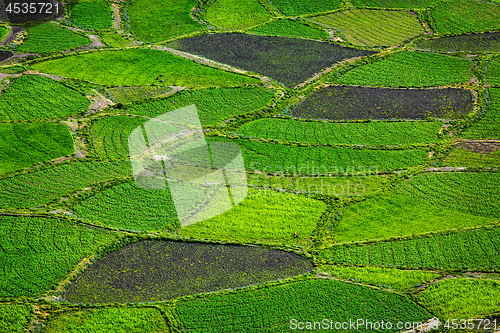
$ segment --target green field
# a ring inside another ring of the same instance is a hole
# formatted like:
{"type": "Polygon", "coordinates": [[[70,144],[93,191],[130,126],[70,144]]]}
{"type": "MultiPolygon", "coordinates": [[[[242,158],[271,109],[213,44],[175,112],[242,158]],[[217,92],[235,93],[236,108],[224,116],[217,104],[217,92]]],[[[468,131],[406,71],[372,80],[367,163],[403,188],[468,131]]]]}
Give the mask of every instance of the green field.
{"type": "Polygon", "coordinates": [[[318,268],[318,270],[325,273],[330,276],[343,280],[348,280],[359,283],[365,283],[383,288],[398,290],[406,290],[421,285],[422,283],[438,277],[437,273],[428,271],[408,270],[401,270],[393,268],[369,267],[332,266],[322,266],[318,268]]]}
{"type": "MultiPolygon", "coordinates": [[[[294,328],[293,324],[302,323],[302,327],[307,327],[305,322],[310,322],[311,328],[314,322],[321,322],[324,318],[328,318],[328,329],[330,321],[337,322],[349,321],[346,314],[372,322],[379,321],[395,321],[424,322],[431,316],[422,308],[412,303],[404,297],[383,291],[326,279],[316,279],[275,286],[231,294],[210,296],[177,302],[176,311],[183,324],[185,330],[189,332],[202,332],[205,327],[217,327],[222,332],[248,332],[249,327],[268,332],[272,324],[272,332],[284,332],[294,328]]],[[[373,328],[362,325],[355,331],[360,332],[373,332],[373,328]]],[[[398,332],[395,327],[385,332],[398,332]]]]}
{"type": "Polygon", "coordinates": [[[405,11],[392,11],[364,9],[352,9],[331,14],[312,17],[309,20],[326,27],[340,30],[347,40],[354,45],[371,47],[382,46],[391,46],[399,44],[406,40],[424,33],[424,30],[417,18],[415,14],[405,11]]]}
{"type": "Polygon", "coordinates": [[[368,244],[340,246],[334,246],[323,251],[319,256],[331,263],[368,266],[382,265],[386,266],[437,269],[481,270],[490,269],[500,272],[500,258],[498,250],[500,243],[500,228],[493,229],[462,231],[439,235],[435,235],[431,237],[425,236],[409,240],[390,241],[368,244]]]}
{"type": "Polygon", "coordinates": [[[395,0],[351,0],[352,4],[356,6],[363,7],[363,6],[377,8],[400,8],[411,9],[418,8],[420,9],[429,7],[435,4],[440,2],[442,0],[411,0],[407,1],[395,0]]]}
{"type": "Polygon", "coordinates": [[[216,0],[213,4],[208,7],[206,11],[206,19],[217,26],[221,27],[228,30],[239,30],[252,27],[266,21],[271,18],[271,14],[266,9],[258,0],[216,0]]]}
{"type": "Polygon", "coordinates": [[[12,82],[4,92],[0,100],[0,120],[28,120],[58,118],[72,116],[87,110],[89,104],[88,99],[76,91],[69,88],[49,78],[38,75],[23,75],[12,82]]]}
{"type": "Polygon", "coordinates": [[[491,139],[500,138],[500,88],[489,88],[491,99],[491,104],[485,115],[480,120],[475,123],[460,136],[462,137],[472,139],[491,139]]]}
{"type": "Polygon", "coordinates": [[[390,87],[423,87],[440,86],[457,83],[468,82],[472,77],[472,62],[466,59],[454,57],[446,55],[421,52],[400,52],[380,61],[354,68],[334,81],[341,84],[352,85],[390,87]]]}
{"type": "MultiPolygon", "coordinates": [[[[496,218],[479,216],[471,213],[457,211],[452,208],[445,208],[431,201],[431,197],[423,196],[417,200],[410,196],[391,193],[385,193],[375,197],[359,202],[340,210],[341,221],[335,223],[334,233],[336,240],[340,242],[351,241],[357,241],[411,235],[417,235],[421,233],[467,227],[484,225],[498,221],[496,218]]],[[[432,187],[436,192],[446,190],[444,186],[432,187]]],[[[457,205],[465,205],[465,203],[457,202],[457,205]]]]}
{"type": "Polygon", "coordinates": [[[266,35],[285,37],[317,39],[322,40],[327,39],[330,35],[324,30],[320,29],[304,24],[299,21],[284,19],[273,20],[268,23],[257,27],[249,31],[251,33],[266,35]]]}
{"type": "Polygon", "coordinates": [[[137,0],[132,2],[127,11],[130,18],[130,29],[138,39],[149,43],[162,41],[174,36],[186,34],[197,31],[203,30],[206,28],[194,20],[190,15],[191,11],[197,2],[194,0],[176,0],[167,2],[152,0],[137,0]]]}
{"type": "Polygon", "coordinates": [[[30,323],[33,310],[32,306],[27,304],[5,303],[0,303],[0,331],[4,332],[15,333],[21,333],[25,332],[30,323]]]}
{"type": "Polygon", "coordinates": [[[500,166],[500,150],[495,151],[488,153],[481,153],[459,148],[454,148],[446,158],[444,161],[445,165],[455,167],[484,167],[491,168],[500,166]]]}
{"type": "Polygon", "coordinates": [[[326,208],[326,204],[320,201],[297,195],[270,191],[251,191],[247,197],[238,205],[232,209],[216,217],[182,228],[179,233],[182,236],[200,239],[207,239],[227,241],[236,241],[242,243],[281,243],[306,246],[311,242],[310,238],[317,225],[320,216],[326,208]],[[294,237],[295,232],[299,237],[294,237]]]}
{"type": "Polygon", "coordinates": [[[8,28],[5,26],[0,26],[0,41],[2,41],[6,38],[9,33],[9,28],[8,28]]]}
{"type": "Polygon", "coordinates": [[[500,215],[500,173],[469,173],[465,172],[445,173],[434,173],[430,172],[416,175],[406,182],[401,183],[396,188],[396,192],[403,194],[416,202],[419,201],[479,216],[483,216],[492,217],[498,219],[500,215]],[[488,193],[490,200],[483,200],[484,193],[488,193]]]}
{"type": "Polygon", "coordinates": [[[174,110],[195,103],[200,120],[203,125],[216,125],[220,120],[234,116],[243,115],[260,109],[274,97],[274,91],[261,88],[256,89],[234,88],[218,88],[220,89],[188,90],[177,93],[170,97],[163,99],[131,106],[127,111],[131,114],[150,117],[156,117],[166,112],[174,110]]]}
{"type": "Polygon", "coordinates": [[[301,175],[341,173],[360,172],[405,168],[421,164],[427,156],[427,152],[423,149],[407,150],[369,150],[327,147],[301,147],[269,143],[260,143],[244,140],[236,139],[230,141],[240,145],[247,169],[270,173],[301,175]]]}
{"type": "Polygon", "coordinates": [[[21,169],[44,162],[52,160],[58,157],[74,154],[73,141],[67,126],[57,123],[0,123],[0,174],[6,173],[21,169]]]}
{"type": "Polygon", "coordinates": [[[437,28],[437,31],[441,33],[448,33],[461,34],[471,32],[482,32],[500,29],[500,4],[494,4],[490,2],[471,0],[456,0],[452,1],[446,1],[431,10],[431,13],[437,28]]]}
{"type": "Polygon", "coordinates": [[[102,39],[104,44],[106,44],[111,47],[117,48],[128,47],[134,45],[134,41],[116,32],[111,32],[102,35],[102,39]]]}
{"type": "Polygon", "coordinates": [[[477,316],[480,318],[488,314],[497,313],[500,306],[500,280],[488,280],[465,278],[455,278],[438,282],[425,289],[419,296],[427,308],[444,319],[453,319],[458,318],[469,319],[477,316]]]}
{"type": "Polygon", "coordinates": [[[0,209],[38,207],[65,196],[69,196],[75,192],[91,186],[95,183],[102,182],[119,177],[126,177],[132,175],[130,161],[126,160],[117,162],[78,162],[59,164],[29,173],[15,175],[0,179],[0,209]]]}
{"type": "Polygon", "coordinates": [[[481,52],[489,51],[498,52],[500,51],[500,32],[490,33],[471,34],[455,36],[450,36],[419,41],[416,45],[416,47],[441,52],[458,51],[481,52]]]}
{"type": "Polygon", "coordinates": [[[0,274],[0,297],[10,297],[29,296],[42,293],[54,287],[86,256],[90,255],[100,246],[115,239],[116,235],[107,230],[88,227],[63,219],[32,217],[1,216],[0,239],[2,244],[3,252],[0,262],[3,269],[0,274]]]}
{"type": "Polygon", "coordinates": [[[29,33],[28,37],[19,47],[19,51],[26,53],[32,52],[36,53],[53,52],[63,51],[77,48],[91,43],[90,39],[58,25],[50,23],[45,23],[43,24],[34,26],[28,29],[29,33]]]}
{"type": "Polygon", "coordinates": [[[106,30],[112,27],[113,19],[113,13],[109,3],[105,0],[81,0],[71,8],[70,15],[70,20],[79,27],[86,29],[106,30]]]}
{"type": "Polygon", "coordinates": [[[173,226],[177,219],[177,215],[169,192],[160,190],[140,188],[132,182],[118,185],[108,188],[87,198],[83,198],[72,205],[70,209],[75,216],[82,218],[86,220],[97,221],[116,228],[143,231],[149,231],[164,230],[173,226]]]}
{"type": "Polygon", "coordinates": [[[342,1],[340,0],[334,0],[325,2],[320,0],[273,0],[273,5],[278,8],[278,10],[288,16],[295,16],[320,12],[323,12],[337,9],[342,1]]]}
{"type": "Polygon", "coordinates": [[[165,333],[170,332],[161,313],[158,309],[150,307],[135,308],[133,307],[110,307],[108,308],[84,309],[73,311],[69,311],[58,315],[53,319],[47,322],[44,328],[44,333],[64,333],[68,332],[77,333],[116,333],[120,332],[139,333],[165,333]]]}
{"type": "Polygon", "coordinates": [[[442,122],[382,122],[360,123],[343,123],[309,122],[287,119],[274,119],[260,119],[245,124],[236,130],[237,134],[249,137],[270,139],[285,142],[297,142],[319,144],[327,144],[334,145],[338,144],[357,145],[391,145],[425,143],[435,142],[438,140],[437,133],[442,126],[442,122]]]}
{"type": "Polygon", "coordinates": [[[493,86],[500,87],[500,58],[497,58],[489,64],[488,69],[487,76],[487,80],[489,84],[493,86]]]}
{"type": "Polygon", "coordinates": [[[127,49],[116,51],[103,51],[67,57],[38,63],[32,66],[37,70],[52,74],[67,76],[73,78],[90,81],[107,86],[129,85],[148,85],[158,82],[155,78],[162,74],[165,79],[165,85],[189,86],[215,86],[219,85],[232,86],[247,84],[259,84],[259,80],[245,76],[219,70],[198,64],[165,51],[149,49],[127,49]],[[130,62],[136,65],[131,67],[130,62]]]}
{"type": "Polygon", "coordinates": [[[148,86],[142,85],[144,86],[114,87],[107,89],[110,94],[114,100],[118,103],[126,104],[134,102],[142,99],[160,97],[172,92],[173,88],[168,86],[148,86]]]}
{"type": "Polygon", "coordinates": [[[231,289],[288,278],[311,271],[312,263],[309,259],[290,252],[263,247],[204,243],[155,239],[136,242],[125,246],[102,257],[85,271],[66,291],[63,296],[64,300],[74,303],[102,303],[119,302],[123,303],[140,302],[155,302],[173,299],[188,295],[231,289]]]}

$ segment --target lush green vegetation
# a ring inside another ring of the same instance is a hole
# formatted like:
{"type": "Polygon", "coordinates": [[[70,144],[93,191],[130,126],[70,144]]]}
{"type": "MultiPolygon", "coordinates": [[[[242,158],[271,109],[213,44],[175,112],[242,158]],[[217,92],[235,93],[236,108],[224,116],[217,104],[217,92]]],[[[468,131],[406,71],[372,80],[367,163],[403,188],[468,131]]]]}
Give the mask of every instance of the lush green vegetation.
{"type": "Polygon", "coordinates": [[[439,38],[435,38],[421,41],[415,45],[419,48],[428,49],[441,52],[458,51],[483,52],[486,51],[500,52],[500,32],[494,32],[492,33],[471,34],[456,36],[448,36],[439,38]]]}
{"type": "Polygon", "coordinates": [[[360,283],[365,283],[383,288],[386,288],[398,290],[404,290],[418,286],[427,281],[437,278],[439,274],[430,271],[408,270],[401,270],[393,268],[369,267],[334,266],[321,266],[319,270],[328,274],[329,275],[342,280],[349,280],[360,283]]]}
{"type": "Polygon", "coordinates": [[[485,115],[462,134],[461,133],[461,137],[473,139],[491,139],[500,138],[500,88],[490,88],[489,90],[491,98],[491,104],[485,115]]]}
{"type": "Polygon", "coordinates": [[[300,38],[321,39],[326,39],[330,36],[326,31],[304,24],[299,21],[292,20],[286,19],[277,19],[270,22],[264,25],[259,26],[249,31],[249,32],[258,34],[275,36],[286,37],[300,38]]]}
{"type": "Polygon", "coordinates": [[[141,117],[119,116],[113,116],[94,120],[89,127],[89,133],[91,140],[93,153],[102,158],[112,159],[128,157],[128,138],[131,132],[138,126],[144,123],[147,119],[141,117]]]}
{"type": "Polygon", "coordinates": [[[137,0],[132,2],[126,13],[130,18],[130,28],[135,35],[141,40],[145,42],[156,42],[166,40],[171,37],[189,33],[204,29],[205,27],[192,19],[190,15],[191,11],[196,4],[196,0],[176,0],[167,2],[154,0],[137,0]]]}
{"type": "Polygon", "coordinates": [[[467,82],[472,78],[472,62],[466,59],[440,54],[436,54],[424,52],[400,52],[381,61],[354,68],[334,81],[343,84],[370,86],[401,87],[420,87],[439,86],[456,83],[467,82]]]}
{"type": "Polygon", "coordinates": [[[63,313],[48,322],[44,328],[44,332],[49,333],[64,333],[68,332],[77,333],[116,333],[120,332],[141,333],[165,333],[170,332],[161,313],[157,309],[144,307],[139,308],[127,307],[111,307],[107,308],[85,309],[63,313]]]}
{"type": "Polygon", "coordinates": [[[403,8],[407,9],[420,8],[426,8],[431,6],[441,1],[442,0],[411,0],[407,1],[395,0],[350,0],[356,6],[362,6],[378,8],[403,8]]]}
{"type": "Polygon", "coordinates": [[[27,53],[30,52],[38,53],[51,52],[55,52],[78,48],[85,45],[90,44],[91,40],[88,38],[53,23],[48,22],[43,24],[34,26],[28,29],[29,33],[28,36],[19,47],[19,51],[27,53]]]}
{"type": "Polygon", "coordinates": [[[500,217],[500,173],[477,173],[456,172],[452,173],[424,173],[416,175],[409,180],[399,184],[396,189],[397,192],[406,195],[414,201],[424,202],[475,215],[487,216],[496,218],[500,217]],[[484,193],[488,193],[488,200],[484,200],[484,193]]]}
{"type": "Polygon", "coordinates": [[[4,92],[0,101],[0,120],[23,120],[44,119],[66,117],[77,114],[87,109],[89,105],[89,100],[76,91],[65,86],[49,78],[38,75],[23,75],[10,84],[4,92]]]}
{"type": "Polygon", "coordinates": [[[44,162],[63,156],[70,155],[74,152],[73,141],[67,126],[57,123],[2,123],[0,127],[0,174],[6,173],[44,162]]]}
{"type": "Polygon", "coordinates": [[[387,184],[390,178],[382,175],[368,176],[364,175],[356,176],[340,176],[335,173],[319,175],[312,177],[303,177],[295,176],[289,177],[277,175],[269,175],[250,173],[247,179],[249,187],[257,188],[261,194],[267,191],[283,191],[313,195],[324,195],[332,197],[347,198],[373,194],[379,191],[383,186],[387,184]]]}
{"type": "MultiPolygon", "coordinates": [[[[321,322],[324,318],[328,318],[328,329],[330,323],[349,321],[345,314],[350,314],[370,322],[391,321],[424,322],[431,316],[423,309],[401,296],[392,293],[327,279],[318,279],[302,281],[244,292],[211,296],[178,302],[176,310],[187,331],[198,332],[207,327],[217,327],[220,331],[247,332],[249,327],[265,331],[281,332],[290,331],[294,323],[302,322],[304,327],[311,331],[315,322],[321,322]],[[307,321],[311,327],[305,326],[307,321]]],[[[373,328],[362,325],[355,330],[359,332],[373,332],[373,328]]],[[[385,332],[398,332],[395,324],[393,329],[385,332]]]]}
{"type": "Polygon", "coordinates": [[[96,52],[46,61],[32,65],[35,69],[40,71],[94,82],[100,84],[112,86],[123,85],[148,85],[159,82],[155,78],[162,74],[166,85],[189,86],[215,86],[219,85],[230,86],[236,86],[246,84],[259,83],[259,80],[242,75],[226,72],[210,67],[198,64],[165,51],[149,49],[126,49],[120,50],[96,52]],[[130,66],[131,62],[135,66],[130,66]]]}
{"type": "Polygon", "coordinates": [[[331,14],[313,17],[308,19],[329,28],[339,29],[349,42],[355,45],[372,47],[381,46],[391,46],[399,44],[408,39],[422,34],[424,30],[414,13],[403,11],[375,10],[369,9],[352,9],[331,14]]]}
{"type": "Polygon", "coordinates": [[[203,125],[214,125],[224,118],[228,118],[232,116],[242,115],[259,109],[266,105],[274,95],[273,91],[267,89],[221,88],[220,89],[190,90],[180,92],[168,98],[146,103],[134,105],[127,110],[132,114],[150,117],[156,117],[166,112],[174,110],[195,103],[200,120],[203,125]]]}
{"type": "Polygon", "coordinates": [[[70,19],[73,23],[83,28],[90,29],[108,29],[112,27],[113,19],[112,9],[106,0],[80,0],[71,8],[70,19]]]}
{"type": "Polygon", "coordinates": [[[469,149],[454,148],[446,158],[444,162],[447,166],[458,167],[485,167],[492,168],[500,166],[500,149],[498,150],[487,153],[476,152],[468,150],[469,149]]]}
{"type": "MultiPolygon", "coordinates": [[[[335,223],[334,231],[336,240],[341,242],[365,240],[410,235],[415,235],[426,232],[445,230],[456,228],[485,225],[497,221],[497,219],[486,217],[478,216],[468,212],[460,212],[450,208],[444,208],[434,203],[431,198],[424,196],[417,201],[414,197],[391,193],[385,193],[354,204],[340,211],[341,220],[335,223]]],[[[429,187],[438,193],[447,189],[444,185],[431,184],[435,187],[429,187]]],[[[467,204],[458,201],[456,205],[467,204]]]]}
{"type": "Polygon", "coordinates": [[[131,86],[129,87],[117,87],[109,88],[108,91],[116,102],[124,104],[131,103],[142,99],[159,97],[167,94],[173,90],[173,88],[168,86],[131,86]]]}
{"type": "Polygon", "coordinates": [[[171,227],[177,218],[175,207],[169,192],[155,189],[145,189],[139,187],[133,182],[110,187],[87,198],[83,198],[72,205],[71,209],[75,216],[90,220],[97,221],[110,226],[117,228],[141,231],[147,231],[164,230],[171,227]]]}
{"type": "Polygon", "coordinates": [[[264,22],[272,16],[258,0],[217,0],[211,5],[210,5],[206,11],[206,17],[211,23],[228,30],[238,30],[252,27],[264,22]]]}
{"type": "Polygon", "coordinates": [[[357,245],[344,245],[334,246],[323,251],[320,256],[331,263],[338,263],[367,266],[380,265],[399,267],[426,268],[483,270],[488,269],[500,270],[500,258],[498,249],[500,242],[500,228],[486,229],[454,232],[440,235],[426,236],[408,240],[391,241],[357,245]]]}
{"type": "Polygon", "coordinates": [[[85,256],[89,256],[100,246],[116,238],[116,234],[107,230],[87,227],[65,219],[19,216],[1,216],[0,238],[4,254],[0,258],[0,265],[5,268],[0,272],[0,297],[10,297],[27,296],[39,294],[52,288],[68,274],[85,256]]]}
{"type": "Polygon", "coordinates": [[[312,93],[291,110],[291,115],[295,117],[310,119],[345,120],[372,119],[425,119],[429,117],[447,119],[455,119],[473,111],[473,97],[470,91],[463,89],[450,88],[440,89],[397,89],[343,86],[328,86],[312,93]]]}
{"type": "Polygon", "coordinates": [[[312,269],[312,263],[307,259],[293,253],[261,247],[254,247],[159,240],[146,240],[127,245],[106,255],[87,269],[69,288],[64,295],[64,299],[73,302],[93,303],[162,301],[186,295],[246,286],[285,278],[304,273],[312,269]]]}
{"type": "Polygon", "coordinates": [[[8,27],[2,25],[1,27],[0,25],[0,41],[2,41],[6,38],[9,33],[9,31],[10,31],[8,27]]]}
{"type": "Polygon", "coordinates": [[[490,63],[488,67],[487,78],[488,83],[494,86],[499,87],[500,87],[500,58],[496,58],[495,60],[490,63]]]}
{"type": "Polygon", "coordinates": [[[228,241],[236,241],[242,243],[282,243],[306,246],[310,244],[312,234],[322,213],[326,208],[326,204],[320,201],[293,194],[261,190],[259,191],[251,191],[247,197],[238,205],[232,209],[222,214],[204,221],[184,227],[179,232],[180,236],[191,237],[198,239],[210,239],[228,241]]]}
{"type": "Polygon", "coordinates": [[[466,319],[478,316],[481,317],[491,313],[496,313],[500,306],[500,280],[489,280],[465,278],[454,278],[441,281],[431,285],[422,292],[419,297],[424,303],[428,309],[439,315],[442,319],[451,319],[462,318],[466,319]]]}
{"type": "Polygon", "coordinates": [[[111,32],[102,35],[102,39],[104,43],[111,47],[119,48],[124,47],[128,47],[134,45],[134,41],[116,32],[111,32]]]}
{"type": "Polygon", "coordinates": [[[321,144],[380,145],[391,145],[404,144],[427,143],[438,141],[437,133],[442,126],[442,122],[382,122],[360,123],[341,123],[309,122],[287,119],[260,119],[245,124],[237,129],[236,133],[240,135],[257,138],[262,138],[276,140],[284,142],[297,142],[321,144]]]}
{"type": "Polygon", "coordinates": [[[130,160],[115,162],[79,162],[59,164],[54,166],[29,173],[14,175],[7,178],[0,179],[0,209],[38,207],[93,185],[98,182],[102,182],[119,177],[126,177],[132,175],[130,160]]]}
{"type": "Polygon", "coordinates": [[[446,1],[431,10],[431,13],[439,33],[450,33],[461,34],[469,32],[480,32],[492,30],[496,30],[500,28],[500,6],[490,2],[471,0],[456,0],[452,1],[446,1]]]}
{"type": "Polygon", "coordinates": [[[273,0],[272,3],[283,13],[288,16],[295,16],[304,14],[308,14],[327,11],[334,10],[338,8],[341,2],[340,0],[334,0],[325,2],[320,0],[273,0]]]}
{"type": "Polygon", "coordinates": [[[31,305],[26,304],[6,303],[0,303],[0,331],[4,332],[15,333],[21,333],[25,332],[30,322],[33,310],[31,305]]]}
{"type": "Polygon", "coordinates": [[[308,78],[318,71],[344,59],[374,54],[374,51],[359,50],[343,47],[338,45],[303,39],[295,39],[280,37],[233,33],[219,33],[202,35],[176,41],[168,46],[190,53],[198,55],[253,72],[260,73],[276,80],[287,86],[294,86],[308,78]]]}
{"type": "Polygon", "coordinates": [[[239,144],[245,161],[245,165],[248,170],[256,170],[271,173],[281,173],[297,175],[326,174],[334,173],[365,172],[371,169],[371,171],[404,168],[421,164],[427,156],[427,152],[423,149],[407,150],[370,150],[324,147],[305,147],[267,143],[261,143],[237,139],[230,141],[239,144]]]}

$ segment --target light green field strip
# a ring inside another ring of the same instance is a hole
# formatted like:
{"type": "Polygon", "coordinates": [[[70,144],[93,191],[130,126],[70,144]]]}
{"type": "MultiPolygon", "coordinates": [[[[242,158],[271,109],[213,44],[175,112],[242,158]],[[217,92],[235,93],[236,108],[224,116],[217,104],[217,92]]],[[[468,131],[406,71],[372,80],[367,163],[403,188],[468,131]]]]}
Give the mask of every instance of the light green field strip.
{"type": "Polygon", "coordinates": [[[432,6],[437,3],[443,0],[351,0],[352,4],[357,7],[361,7],[366,6],[364,7],[385,8],[392,8],[419,9],[426,8],[432,6]]]}
{"type": "Polygon", "coordinates": [[[459,167],[483,167],[492,168],[500,166],[500,150],[488,153],[480,153],[458,148],[454,148],[447,157],[444,162],[446,166],[459,167]]]}
{"type": "Polygon", "coordinates": [[[309,14],[328,11],[337,9],[342,1],[340,0],[332,0],[328,1],[320,0],[273,0],[272,3],[281,12],[288,16],[296,16],[305,14],[309,14]]]}
{"type": "Polygon", "coordinates": [[[454,319],[458,318],[469,319],[477,316],[480,318],[491,313],[497,313],[500,308],[500,280],[473,279],[471,278],[455,278],[443,280],[431,285],[418,296],[428,309],[437,314],[444,319],[454,319]]]}
{"type": "Polygon", "coordinates": [[[28,36],[19,47],[19,51],[27,53],[30,52],[54,52],[67,50],[76,48],[92,43],[89,38],[76,33],[70,30],[49,22],[43,24],[34,26],[28,29],[28,36]]]}
{"type": "Polygon", "coordinates": [[[266,9],[258,0],[217,0],[211,5],[210,5],[206,11],[206,18],[214,24],[228,30],[238,30],[254,26],[264,22],[273,16],[269,13],[266,9]]]}
{"type": "Polygon", "coordinates": [[[34,64],[33,68],[40,71],[89,81],[104,85],[113,86],[126,85],[126,86],[158,83],[156,78],[162,73],[165,85],[186,86],[236,86],[246,84],[259,83],[260,80],[237,74],[227,72],[199,64],[164,51],[149,49],[124,49],[126,50],[96,52],[56,59],[34,64]]]}
{"type": "Polygon", "coordinates": [[[492,61],[489,65],[487,71],[487,83],[491,85],[500,88],[500,57],[492,61]]]}
{"type": "Polygon", "coordinates": [[[19,333],[24,333],[27,329],[31,320],[33,309],[32,305],[24,304],[8,303],[0,304],[0,332],[19,333]]]}
{"type": "Polygon", "coordinates": [[[312,27],[302,23],[298,21],[283,19],[277,19],[279,20],[274,20],[264,25],[255,28],[249,31],[249,32],[258,34],[275,36],[286,37],[300,38],[321,39],[327,39],[330,35],[324,30],[312,27]]]}
{"type": "Polygon", "coordinates": [[[401,43],[410,38],[422,34],[424,30],[417,18],[415,14],[405,11],[372,10],[368,9],[353,9],[332,14],[308,18],[311,21],[317,23],[329,28],[338,29],[342,32],[349,42],[355,45],[372,47],[379,46],[392,46],[401,43]]]}
{"type": "Polygon", "coordinates": [[[473,139],[496,139],[500,138],[500,88],[489,88],[490,96],[491,100],[491,104],[485,115],[462,134],[461,133],[461,137],[473,139]]]}
{"type": "Polygon", "coordinates": [[[74,24],[86,29],[108,29],[112,27],[113,19],[113,12],[109,3],[104,0],[81,0],[71,8],[70,19],[74,24]]]}

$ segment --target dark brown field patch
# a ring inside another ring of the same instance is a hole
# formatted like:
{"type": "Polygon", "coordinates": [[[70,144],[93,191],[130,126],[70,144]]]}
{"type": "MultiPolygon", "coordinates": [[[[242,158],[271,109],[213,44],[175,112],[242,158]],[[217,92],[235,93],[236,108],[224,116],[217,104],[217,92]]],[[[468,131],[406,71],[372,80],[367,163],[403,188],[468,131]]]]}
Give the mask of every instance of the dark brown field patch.
{"type": "Polygon", "coordinates": [[[464,142],[457,145],[457,148],[460,148],[469,151],[482,154],[488,154],[500,150],[500,142],[464,142]]]}

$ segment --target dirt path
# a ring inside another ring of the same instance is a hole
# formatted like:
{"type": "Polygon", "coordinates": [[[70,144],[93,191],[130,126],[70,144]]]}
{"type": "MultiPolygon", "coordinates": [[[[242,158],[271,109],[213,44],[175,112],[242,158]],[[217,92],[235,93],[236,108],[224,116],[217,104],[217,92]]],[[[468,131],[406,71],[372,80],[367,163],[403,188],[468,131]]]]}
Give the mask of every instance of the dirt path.
{"type": "Polygon", "coordinates": [[[0,45],[7,45],[16,39],[18,33],[19,33],[25,30],[25,28],[24,27],[14,26],[10,26],[9,29],[10,29],[10,33],[0,45]]]}
{"type": "Polygon", "coordinates": [[[92,43],[81,48],[81,49],[90,48],[94,48],[103,47],[105,46],[100,40],[98,36],[94,35],[85,35],[92,40],[92,43]]]}
{"type": "Polygon", "coordinates": [[[47,77],[52,79],[58,81],[65,79],[65,77],[52,75],[43,73],[36,72],[36,71],[29,70],[24,73],[26,75],[39,75],[47,77]]]}
{"type": "Polygon", "coordinates": [[[467,167],[430,167],[426,169],[423,171],[436,172],[446,172],[459,171],[463,171],[467,169],[467,167]]]}
{"type": "MultiPolygon", "coordinates": [[[[217,68],[234,72],[241,74],[247,74],[248,72],[244,70],[228,65],[224,64],[211,60],[198,56],[181,51],[169,48],[162,46],[155,46],[154,49],[165,51],[175,54],[179,56],[196,62],[202,64],[217,68]]],[[[254,75],[258,78],[262,80],[266,83],[266,86],[271,86],[274,84],[270,78],[260,75],[254,75]]]]}
{"type": "Polygon", "coordinates": [[[115,3],[112,4],[113,8],[114,18],[114,23],[113,28],[117,30],[120,29],[120,25],[121,21],[119,5],[115,3]]]}
{"type": "Polygon", "coordinates": [[[110,100],[108,99],[100,93],[94,90],[95,94],[94,96],[87,96],[91,101],[92,103],[89,109],[86,113],[86,115],[92,114],[98,111],[102,111],[105,108],[115,104],[110,100]]]}

